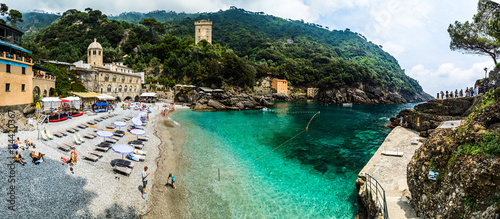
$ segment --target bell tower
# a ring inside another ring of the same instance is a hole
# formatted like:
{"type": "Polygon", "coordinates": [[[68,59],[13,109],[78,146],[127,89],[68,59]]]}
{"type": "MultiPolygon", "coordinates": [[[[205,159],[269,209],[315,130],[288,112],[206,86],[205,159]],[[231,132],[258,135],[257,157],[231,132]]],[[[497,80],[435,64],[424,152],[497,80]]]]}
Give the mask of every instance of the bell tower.
{"type": "Polygon", "coordinates": [[[103,50],[101,44],[96,41],[96,38],[94,38],[94,42],[92,42],[89,46],[87,50],[88,61],[89,62],[87,63],[94,67],[100,66],[98,67],[103,67],[103,50]]]}
{"type": "Polygon", "coordinates": [[[206,20],[195,21],[195,44],[204,39],[211,43],[212,43],[212,21],[206,20]]]}

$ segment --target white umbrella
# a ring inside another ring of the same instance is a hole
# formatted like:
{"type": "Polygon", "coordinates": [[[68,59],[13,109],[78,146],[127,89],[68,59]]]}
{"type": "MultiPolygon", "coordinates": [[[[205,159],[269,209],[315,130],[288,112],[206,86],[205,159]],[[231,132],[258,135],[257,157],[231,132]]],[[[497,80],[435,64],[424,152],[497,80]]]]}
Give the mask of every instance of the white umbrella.
{"type": "Polygon", "coordinates": [[[101,137],[105,138],[109,138],[113,136],[113,133],[108,131],[97,131],[96,134],[101,137]]]}
{"type": "Polygon", "coordinates": [[[118,127],[122,127],[126,126],[126,123],[121,121],[115,121],[113,124],[118,127]]]}
{"type": "Polygon", "coordinates": [[[142,125],[142,121],[138,118],[136,117],[131,120],[132,124],[136,126],[137,127],[143,126],[142,125]]]}
{"type": "Polygon", "coordinates": [[[112,147],[113,151],[115,151],[117,153],[122,154],[122,161],[123,159],[123,155],[125,154],[129,154],[134,152],[134,148],[128,145],[121,144],[119,145],[115,145],[112,147]]]}
{"type": "Polygon", "coordinates": [[[145,131],[140,129],[134,129],[130,131],[130,133],[137,136],[137,139],[139,135],[144,135],[145,133],[145,131]]]}

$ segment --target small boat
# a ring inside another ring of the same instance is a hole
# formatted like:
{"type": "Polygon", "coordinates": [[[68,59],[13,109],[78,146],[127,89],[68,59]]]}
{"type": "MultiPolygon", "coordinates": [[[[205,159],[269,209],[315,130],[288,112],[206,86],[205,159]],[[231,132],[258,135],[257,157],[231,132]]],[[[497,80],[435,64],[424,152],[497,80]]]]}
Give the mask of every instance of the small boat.
{"type": "Polygon", "coordinates": [[[343,103],[343,105],[341,106],[346,107],[351,107],[354,105],[351,103],[343,103]]]}
{"type": "Polygon", "coordinates": [[[56,122],[63,121],[68,119],[68,117],[63,117],[59,119],[49,120],[51,122],[56,122]]]}

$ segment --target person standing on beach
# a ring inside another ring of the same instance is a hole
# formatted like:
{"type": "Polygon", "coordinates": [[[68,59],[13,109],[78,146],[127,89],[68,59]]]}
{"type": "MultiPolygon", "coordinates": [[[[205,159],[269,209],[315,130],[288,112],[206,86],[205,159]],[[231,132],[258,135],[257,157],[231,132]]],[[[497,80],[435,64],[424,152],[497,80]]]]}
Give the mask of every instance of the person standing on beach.
{"type": "Polygon", "coordinates": [[[168,179],[172,178],[172,186],[175,190],[176,189],[175,182],[175,178],[173,174],[171,173],[169,173],[169,175],[167,179],[167,183],[168,183],[168,179]]]}
{"type": "Polygon", "coordinates": [[[145,166],[143,171],[142,172],[142,177],[143,187],[142,194],[142,198],[145,199],[144,195],[148,193],[145,192],[147,183],[147,178],[149,175],[149,173],[145,172],[149,169],[147,168],[149,167],[145,166]]]}

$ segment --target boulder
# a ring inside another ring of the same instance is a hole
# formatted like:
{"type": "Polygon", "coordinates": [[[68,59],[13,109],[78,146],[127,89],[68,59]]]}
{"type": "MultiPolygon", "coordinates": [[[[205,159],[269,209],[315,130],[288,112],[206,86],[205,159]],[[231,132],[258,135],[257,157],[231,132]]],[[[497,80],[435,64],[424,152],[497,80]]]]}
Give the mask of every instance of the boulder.
{"type": "Polygon", "coordinates": [[[207,105],[214,108],[218,110],[222,110],[226,109],[226,106],[215,100],[211,99],[209,100],[207,105]]]}

